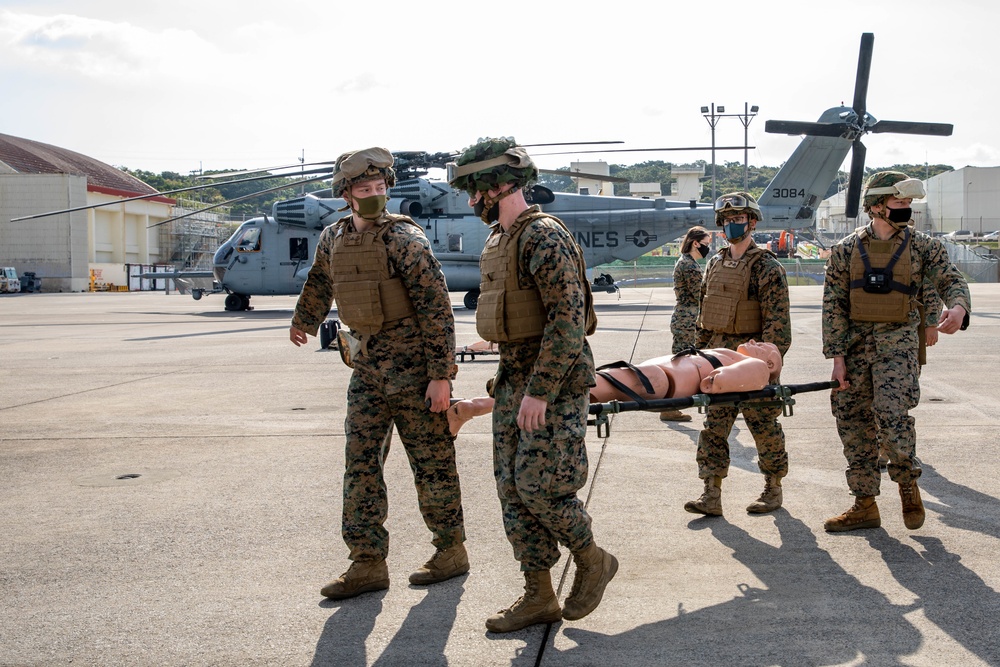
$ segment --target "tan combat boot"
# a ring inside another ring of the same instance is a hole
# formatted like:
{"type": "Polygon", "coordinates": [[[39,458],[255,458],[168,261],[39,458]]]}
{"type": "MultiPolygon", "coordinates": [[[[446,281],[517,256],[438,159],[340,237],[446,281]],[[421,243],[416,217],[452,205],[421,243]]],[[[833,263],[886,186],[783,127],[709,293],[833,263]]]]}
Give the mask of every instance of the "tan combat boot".
{"type": "Polygon", "coordinates": [[[664,410],[659,413],[659,417],[660,421],[669,422],[687,422],[692,420],[691,415],[686,414],[679,410],[672,409],[670,410],[664,410]]]}
{"type": "Polygon", "coordinates": [[[841,532],[869,528],[876,528],[880,526],[880,515],[874,496],[857,497],[853,506],[842,514],[824,521],[824,529],[828,532],[841,532]]]}
{"type": "Polygon", "coordinates": [[[688,512],[714,516],[722,516],[723,512],[721,501],[721,477],[709,477],[704,480],[705,484],[705,490],[699,499],[685,503],[684,508],[688,512]]]}
{"type": "Polygon", "coordinates": [[[781,478],[774,475],[765,475],[765,487],[760,497],[746,508],[748,513],[765,513],[773,511],[782,506],[782,493],[781,478]]]}
{"type": "Polygon", "coordinates": [[[901,498],[904,523],[907,529],[914,530],[919,528],[924,524],[925,513],[916,480],[908,483],[899,483],[899,493],[901,498]]]}
{"type": "Polygon", "coordinates": [[[382,559],[377,561],[354,561],[346,572],[339,577],[322,588],[320,593],[325,597],[336,600],[349,598],[367,592],[388,589],[390,584],[386,560],[382,559]]]}
{"type": "Polygon", "coordinates": [[[525,593],[509,607],[488,618],[485,623],[488,631],[500,633],[512,632],[534,624],[549,623],[561,620],[562,614],[557,598],[553,589],[549,570],[525,571],[525,593]]]}
{"type": "Polygon", "coordinates": [[[562,618],[569,620],[577,620],[586,616],[596,608],[602,599],[606,587],[618,570],[618,559],[592,542],[589,546],[573,554],[576,570],[573,586],[562,611],[562,618]]]}
{"type": "Polygon", "coordinates": [[[409,576],[409,583],[417,585],[426,585],[441,582],[468,572],[470,568],[467,552],[463,543],[459,542],[451,547],[444,549],[437,549],[434,555],[424,565],[409,576]]]}

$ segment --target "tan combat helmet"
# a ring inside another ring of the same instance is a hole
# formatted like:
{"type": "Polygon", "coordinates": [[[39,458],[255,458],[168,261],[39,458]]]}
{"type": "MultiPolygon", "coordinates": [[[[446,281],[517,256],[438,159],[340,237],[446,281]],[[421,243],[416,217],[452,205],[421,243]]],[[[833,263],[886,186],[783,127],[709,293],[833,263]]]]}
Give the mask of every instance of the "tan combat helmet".
{"type": "Polygon", "coordinates": [[[863,210],[870,215],[871,208],[885,202],[890,195],[902,199],[916,199],[925,197],[926,195],[922,181],[918,179],[908,177],[905,173],[896,171],[882,171],[872,175],[865,187],[863,198],[863,210]]]}
{"type": "Polygon", "coordinates": [[[341,197],[346,189],[355,183],[380,178],[385,178],[387,187],[395,186],[395,173],[392,167],[394,163],[393,155],[387,149],[379,147],[373,147],[366,149],[344,153],[336,160],[332,185],[332,192],[335,197],[341,197]]]}

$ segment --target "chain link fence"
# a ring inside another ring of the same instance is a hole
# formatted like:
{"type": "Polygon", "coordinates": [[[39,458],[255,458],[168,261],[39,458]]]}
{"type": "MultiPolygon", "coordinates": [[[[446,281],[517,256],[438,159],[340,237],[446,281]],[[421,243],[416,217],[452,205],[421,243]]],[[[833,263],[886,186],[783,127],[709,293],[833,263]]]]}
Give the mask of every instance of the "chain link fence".
{"type": "MultiPolygon", "coordinates": [[[[673,286],[673,268],[678,258],[674,256],[664,256],[658,257],[644,256],[635,261],[610,263],[594,267],[592,279],[600,280],[599,284],[610,284],[613,280],[619,287],[640,286],[673,286]]],[[[953,243],[942,239],[952,261],[966,277],[969,282],[992,283],[1000,282],[1000,250],[980,245],[953,243]]],[[[825,275],[825,259],[778,259],[785,269],[789,286],[823,284],[825,275]]],[[[699,262],[704,266],[706,261],[699,262]]]]}

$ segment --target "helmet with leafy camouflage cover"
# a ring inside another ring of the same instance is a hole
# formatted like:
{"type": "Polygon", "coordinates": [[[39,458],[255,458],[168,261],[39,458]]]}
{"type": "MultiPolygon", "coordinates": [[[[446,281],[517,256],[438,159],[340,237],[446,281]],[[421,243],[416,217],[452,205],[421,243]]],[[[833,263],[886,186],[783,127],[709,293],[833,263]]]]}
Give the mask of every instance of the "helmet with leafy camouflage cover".
{"type": "Polygon", "coordinates": [[[455,163],[448,165],[448,181],[453,187],[466,191],[470,196],[498,188],[507,183],[512,183],[517,188],[527,188],[537,179],[538,172],[532,160],[524,148],[519,146],[512,137],[481,139],[475,144],[463,150],[455,163]]]}
{"type": "Polygon", "coordinates": [[[871,208],[885,202],[890,195],[902,199],[924,198],[925,194],[923,183],[918,179],[908,177],[905,173],[896,171],[882,171],[872,175],[865,187],[863,199],[863,210],[870,215],[871,208]]]}
{"type": "Polygon", "coordinates": [[[386,148],[373,147],[366,149],[344,153],[336,160],[332,185],[332,192],[335,197],[341,197],[346,189],[356,183],[373,179],[384,178],[388,187],[395,186],[395,173],[392,167],[394,160],[393,155],[386,148]]]}
{"type": "Polygon", "coordinates": [[[715,200],[715,221],[717,226],[723,227],[725,219],[735,214],[746,213],[749,219],[759,223],[762,219],[762,213],[754,197],[746,192],[735,192],[722,195],[715,200]]]}

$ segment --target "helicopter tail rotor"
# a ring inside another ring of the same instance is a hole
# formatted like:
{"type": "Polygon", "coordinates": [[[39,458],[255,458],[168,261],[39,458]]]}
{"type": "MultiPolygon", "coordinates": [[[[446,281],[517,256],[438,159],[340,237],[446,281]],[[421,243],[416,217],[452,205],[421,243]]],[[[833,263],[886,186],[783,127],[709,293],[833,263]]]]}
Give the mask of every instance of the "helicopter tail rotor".
{"type": "Polygon", "coordinates": [[[824,137],[841,137],[852,141],[852,155],[845,213],[848,218],[857,218],[863,184],[866,149],[860,138],[867,133],[892,133],[937,136],[951,136],[953,129],[952,124],[884,120],[880,121],[869,115],[867,109],[867,99],[874,39],[874,33],[862,33],[852,109],[845,109],[841,115],[843,119],[840,123],[815,123],[795,121],[769,120],[765,123],[765,132],[824,137]]]}

